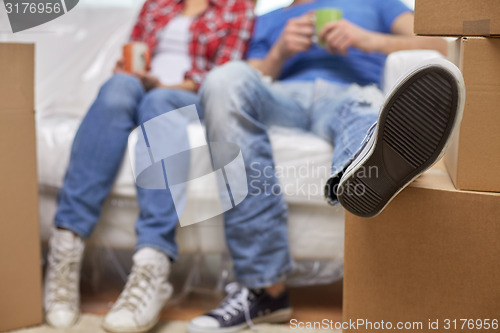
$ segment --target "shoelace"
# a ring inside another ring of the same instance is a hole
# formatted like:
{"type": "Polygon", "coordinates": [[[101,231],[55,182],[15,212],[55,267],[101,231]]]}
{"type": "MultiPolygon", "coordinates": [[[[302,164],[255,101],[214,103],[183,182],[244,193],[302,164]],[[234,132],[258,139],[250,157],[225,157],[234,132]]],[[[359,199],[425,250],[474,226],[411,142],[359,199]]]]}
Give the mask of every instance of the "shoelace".
{"type": "Polygon", "coordinates": [[[77,254],[73,253],[70,251],[63,251],[55,247],[51,250],[54,251],[49,258],[50,264],[53,269],[53,280],[49,287],[50,292],[53,296],[51,300],[51,304],[58,303],[73,306],[74,298],[72,295],[78,292],[74,289],[78,282],[77,279],[78,274],[77,270],[79,269],[77,254]]]}
{"type": "Polygon", "coordinates": [[[153,275],[151,271],[153,267],[150,265],[143,266],[134,266],[130,275],[127,283],[115,306],[114,310],[125,308],[133,312],[135,312],[140,305],[145,305],[144,296],[150,297],[152,295],[148,295],[148,291],[153,275]]]}
{"type": "Polygon", "coordinates": [[[211,312],[222,317],[227,320],[232,316],[236,316],[240,311],[243,311],[245,316],[245,320],[249,327],[255,330],[257,329],[256,325],[252,322],[250,314],[249,304],[248,300],[254,297],[254,296],[249,290],[248,288],[244,287],[237,283],[234,282],[227,285],[225,289],[228,295],[222,303],[220,307],[211,312]]]}

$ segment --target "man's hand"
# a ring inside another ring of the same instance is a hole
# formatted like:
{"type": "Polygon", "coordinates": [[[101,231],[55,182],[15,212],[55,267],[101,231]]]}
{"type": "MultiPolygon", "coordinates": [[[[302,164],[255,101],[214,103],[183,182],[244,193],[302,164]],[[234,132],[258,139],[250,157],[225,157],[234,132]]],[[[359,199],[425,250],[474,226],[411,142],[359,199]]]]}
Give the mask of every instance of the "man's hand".
{"type": "Polygon", "coordinates": [[[326,23],[319,35],[319,39],[326,42],[326,49],[332,53],[339,53],[345,55],[348,53],[348,48],[353,47],[366,52],[372,52],[371,41],[371,32],[360,27],[346,20],[337,21],[326,23]]]}
{"type": "Polygon", "coordinates": [[[302,51],[307,51],[312,45],[312,38],[315,33],[313,18],[313,13],[309,13],[299,17],[290,19],[287,23],[279,39],[274,47],[279,57],[283,60],[287,59],[302,51]]]}
{"type": "Polygon", "coordinates": [[[312,39],[315,33],[313,17],[314,13],[309,13],[300,17],[290,19],[283,30],[280,37],[275,43],[264,59],[252,59],[248,60],[248,64],[259,71],[264,75],[276,79],[281,71],[286,60],[298,53],[309,50],[313,43],[312,39]]]}
{"type": "Polygon", "coordinates": [[[161,84],[159,80],[154,76],[146,72],[136,72],[132,74],[137,77],[140,80],[144,87],[146,91],[148,91],[161,86],[161,84]]]}

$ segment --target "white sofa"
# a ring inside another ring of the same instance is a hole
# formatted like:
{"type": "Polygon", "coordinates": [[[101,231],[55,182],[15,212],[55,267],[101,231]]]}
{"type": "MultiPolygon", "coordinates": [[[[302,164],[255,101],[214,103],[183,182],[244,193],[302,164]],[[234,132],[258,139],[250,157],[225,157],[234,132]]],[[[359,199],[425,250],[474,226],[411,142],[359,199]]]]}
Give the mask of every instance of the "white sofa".
{"type": "MultiPolygon", "coordinates": [[[[118,59],[121,45],[127,38],[138,8],[118,8],[90,7],[82,5],[63,16],[40,27],[18,34],[0,34],[0,41],[36,41],[36,105],[40,199],[41,234],[43,241],[48,239],[56,207],[56,193],[62,184],[73,137],[81,120],[96,94],[99,87],[110,75],[113,64],[118,59]]],[[[289,130],[273,128],[271,137],[277,168],[283,171],[280,177],[290,209],[289,234],[292,255],[297,262],[308,262],[309,266],[297,266],[300,284],[334,281],[342,276],[343,258],[344,214],[342,208],[329,206],[323,201],[322,188],[330,169],[332,147],[326,142],[310,134],[289,130]]],[[[135,243],[134,224],[138,210],[135,198],[135,189],[129,160],[126,156],[109,198],[106,202],[102,217],[89,243],[114,248],[133,248],[135,243]]],[[[227,252],[224,239],[221,216],[205,222],[178,229],[177,239],[181,254],[218,254],[227,252]]],[[[416,60],[420,60],[423,56],[412,53],[390,56],[393,65],[386,68],[384,86],[389,87],[398,75],[416,60]]],[[[204,128],[191,126],[189,138],[195,142],[204,136],[204,128]]],[[[0,12],[0,22],[5,22],[5,12],[0,12]]],[[[203,207],[203,197],[197,203],[198,207],[203,207]]],[[[424,56],[434,56],[431,52],[424,56]]],[[[5,31],[9,29],[0,26],[5,31]]]]}

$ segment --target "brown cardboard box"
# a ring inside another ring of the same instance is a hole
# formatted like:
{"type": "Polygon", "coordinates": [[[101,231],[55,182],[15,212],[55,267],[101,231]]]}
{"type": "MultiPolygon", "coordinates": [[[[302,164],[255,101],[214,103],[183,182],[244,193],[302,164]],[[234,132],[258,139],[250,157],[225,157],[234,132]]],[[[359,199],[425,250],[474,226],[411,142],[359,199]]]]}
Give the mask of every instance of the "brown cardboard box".
{"type": "Polygon", "coordinates": [[[463,38],[458,41],[460,45],[460,56],[459,66],[462,71],[466,86],[466,101],[463,120],[461,126],[459,135],[455,137],[445,158],[446,164],[455,185],[458,189],[467,190],[489,191],[500,192],[500,77],[500,38],[491,38],[473,37],[471,38],[463,38]]]}
{"type": "Polygon", "coordinates": [[[10,330],[42,323],[41,265],[38,210],[35,138],[34,107],[34,45],[28,44],[0,43],[0,154],[1,158],[0,171],[0,317],[0,331],[10,330]]]}
{"type": "Polygon", "coordinates": [[[415,5],[415,15],[414,32],[419,35],[461,36],[483,36],[500,35],[500,3],[496,0],[416,0],[415,5]]]}
{"type": "MultiPolygon", "coordinates": [[[[461,329],[461,319],[491,319],[500,320],[500,261],[500,193],[457,191],[442,164],[437,168],[431,169],[398,195],[380,216],[370,219],[363,219],[347,214],[346,220],[344,296],[343,313],[345,322],[361,319],[373,322],[391,322],[393,330],[373,330],[362,327],[348,329],[343,332],[385,332],[389,331],[414,332],[472,332],[477,330],[446,329],[446,319],[455,320],[461,329]],[[422,322],[422,328],[396,329],[399,322],[422,322]],[[437,330],[429,329],[429,320],[434,323],[439,320],[437,330]]],[[[487,332],[496,332],[500,329],[490,328],[487,332]]]]}

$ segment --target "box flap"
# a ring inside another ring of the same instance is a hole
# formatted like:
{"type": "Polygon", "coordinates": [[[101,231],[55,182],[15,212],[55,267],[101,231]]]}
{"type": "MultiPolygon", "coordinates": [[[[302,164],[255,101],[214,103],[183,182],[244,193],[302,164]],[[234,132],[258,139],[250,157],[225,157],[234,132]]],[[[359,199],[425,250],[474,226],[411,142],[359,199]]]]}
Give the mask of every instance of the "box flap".
{"type": "Polygon", "coordinates": [[[419,177],[412,183],[410,184],[409,188],[417,188],[434,190],[443,191],[447,191],[460,193],[467,194],[473,194],[483,196],[489,196],[496,197],[500,200],[500,192],[491,192],[471,191],[457,190],[454,185],[443,160],[441,160],[434,166],[419,177]]]}
{"type": "MultiPolygon", "coordinates": [[[[462,44],[461,48],[462,52],[460,68],[462,70],[467,89],[491,88],[500,86],[500,60],[500,38],[469,37],[467,38],[462,38],[462,44]]],[[[500,3],[497,4],[500,8],[500,3]]]]}

